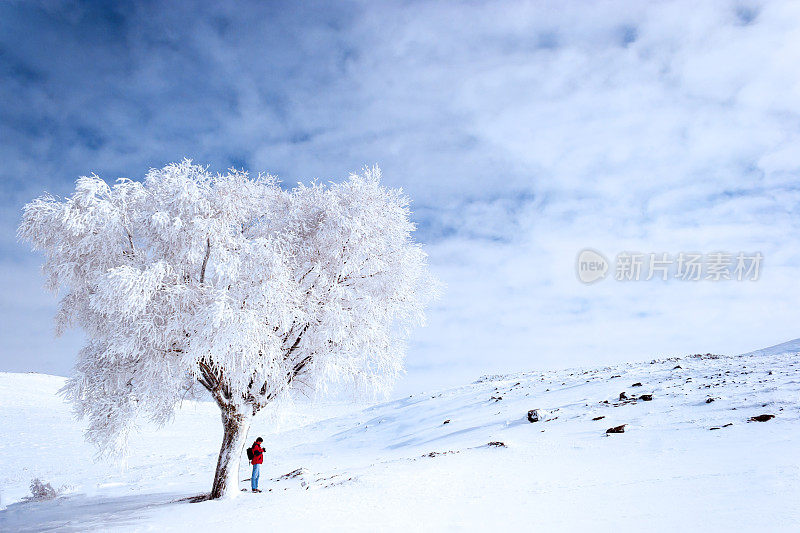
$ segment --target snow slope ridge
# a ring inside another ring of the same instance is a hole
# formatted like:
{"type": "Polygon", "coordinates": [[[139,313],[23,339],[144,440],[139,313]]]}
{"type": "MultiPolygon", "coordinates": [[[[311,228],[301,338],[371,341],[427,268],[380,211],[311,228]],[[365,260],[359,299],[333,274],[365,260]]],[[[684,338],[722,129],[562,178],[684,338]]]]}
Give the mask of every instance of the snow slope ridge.
{"type": "Polygon", "coordinates": [[[779,344],[744,354],[742,355],[763,356],[789,354],[796,354],[800,353],[800,338],[798,338],[779,344]]]}
{"type": "MultiPolygon", "coordinates": [[[[56,527],[83,530],[211,530],[272,525],[281,530],[469,530],[486,528],[592,530],[644,526],[650,531],[690,530],[797,530],[800,524],[796,502],[800,496],[800,366],[796,352],[768,352],[729,357],[710,354],[596,368],[488,376],[460,388],[399,399],[279,432],[264,418],[251,429],[251,438],[263,434],[267,456],[261,472],[263,494],[245,494],[233,501],[190,503],[181,500],[208,490],[221,430],[214,406],[188,401],[171,425],[158,432],[146,426],[132,444],[131,457],[124,471],[91,462],[76,425],[60,416],[63,405],[47,396],[52,389],[40,384],[38,403],[54,415],[40,424],[29,403],[16,406],[26,416],[2,427],[2,479],[8,509],[0,514],[0,530],[39,530],[56,527]],[[49,502],[20,503],[31,477],[74,486],[68,495],[49,502]],[[58,446],[40,448],[31,456],[29,445],[57,432],[58,446]],[[530,410],[537,410],[539,421],[529,422],[530,410]],[[607,429],[621,426],[624,433],[608,434],[607,429]],[[764,422],[750,420],[761,415],[774,415],[764,422]]],[[[8,396],[29,376],[0,375],[0,414],[6,421],[8,396]]],[[[240,473],[243,488],[249,475],[244,467],[240,473]]]]}

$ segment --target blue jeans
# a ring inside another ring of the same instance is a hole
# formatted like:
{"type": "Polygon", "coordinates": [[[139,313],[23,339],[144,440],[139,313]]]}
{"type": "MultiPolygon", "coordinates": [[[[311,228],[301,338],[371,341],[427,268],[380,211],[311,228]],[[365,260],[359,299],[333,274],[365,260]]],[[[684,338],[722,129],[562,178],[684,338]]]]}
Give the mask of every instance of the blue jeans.
{"type": "Polygon", "coordinates": [[[253,468],[251,478],[251,489],[255,491],[258,487],[258,483],[260,474],[260,464],[253,464],[253,468]]]}

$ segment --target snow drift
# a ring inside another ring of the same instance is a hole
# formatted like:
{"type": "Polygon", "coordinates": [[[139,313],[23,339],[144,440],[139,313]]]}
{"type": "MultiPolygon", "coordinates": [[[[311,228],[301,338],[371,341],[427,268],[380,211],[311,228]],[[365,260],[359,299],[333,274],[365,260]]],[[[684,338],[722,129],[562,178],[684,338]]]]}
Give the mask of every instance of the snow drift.
{"type": "MultiPolygon", "coordinates": [[[[215,405],[185,401],[173,424],[159,431],[146,424],[131,442],[130,458],[124,469],[90,461],[92,451],[56,393],[63,379],[32,374],[0,374],[0,449],[4,511],[0,512],[0,529],[30,531],[50,528],[114,530],[208,530],[272,525],[282,530],[403,530],[559,528],[570,530],[645,527],[649,530],[790,530],[800,526],[796,503],[800,494],[800,457],[795,446],[800,433],[800,372],[796,342],[740,356],[699,355],[595,368],[489,376],[458,388],[411,396],[359,409],[330,405],[310,410],[299,405],[293,418],[280,424],[266,416],[256,420],[248,438],[263,435],[267,452],[262,471],[262,494],[247,494],[233,502],[186,503],[206,489],[219,435],[215,405]],[[55,486],[71,485],[68,494],[46,502],[22,502],[35,476],[55,486]],[[528,411],[539,409],[539,421],[529,422],[528,411]],[[623,425],[625,433],[607,434],[607,429],[623,425]],[[763,414],[775,416],[765,422],[749,421],[763,414]]],[[[243,465],[240,482],[250,476],[243,465]]]]}

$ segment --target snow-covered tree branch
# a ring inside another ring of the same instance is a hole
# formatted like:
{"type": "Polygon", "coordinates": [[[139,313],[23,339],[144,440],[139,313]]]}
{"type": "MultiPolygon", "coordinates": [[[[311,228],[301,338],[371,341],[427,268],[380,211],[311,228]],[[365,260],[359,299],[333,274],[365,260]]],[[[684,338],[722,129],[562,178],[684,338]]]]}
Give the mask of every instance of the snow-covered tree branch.
{"type": "Polygon", "coordinates": [[[86,436],[104,451],[120,447],[137,415],[145,414],[157,422],[167,422],[185,391],[198,383],[211,394],[223,413],[224,437],[211,497],[237,493],[238,464],[252,417],[279,396],[306,386],[321,392],[338,383],[366,392],[385,392],[402,368],[404,341],[412,327],[424,321],[424,307],[435,294],[436,283],[428,273],[425,252],[410,238],[414,228],[403,192],[382,187],[377,167],[337,185],[301,185],[286,191],[269,175],[252,178],[244,171],[212,176],[205,168],[185,161],[150,171],[143,182],[121,179],[111,187],[96,176],[79,178],[71,198],[41,197],[26,205],[18,236],[45,254],[44,272],[49,289],[62,294],[56,321],[58,332],[68,327],[81,327],[89,337],[65,391],[79,413],[90,421],[86,436]]]}

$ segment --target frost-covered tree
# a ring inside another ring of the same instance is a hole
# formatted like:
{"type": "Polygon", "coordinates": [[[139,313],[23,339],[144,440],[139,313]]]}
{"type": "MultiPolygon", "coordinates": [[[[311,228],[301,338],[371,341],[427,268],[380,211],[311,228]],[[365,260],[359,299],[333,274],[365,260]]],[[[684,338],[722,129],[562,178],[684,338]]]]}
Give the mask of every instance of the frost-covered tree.
{"type": "Polygon", "coordinates": [[[45,254],[44,272],[50,290],[62,293],[56,331],[79,326],[89,339],[64,390],[80,416],[88,419],[87,438],[107,452],[121,448],[138,414],[160,423],[168,421],[181,397],[198,384],[207,390],[221,409],[224,434],[210,497],[238,494],[238,469],[252,416],[279,397],[302,388],[324,392],[332,383],[371,392],[384,392],[401,370],[405,339],[411,326],[424,322],[424,307],[435,292],[422,247],[413,241],[408,200],[401,191],[380,186],[380,170],[370,168],[340,184],[299,186],[283,190],[273,177],[234,171],[216,176],[186,160],[148,173],[143,183],[121,178],[112,187],[96,176],[78,178],[74,194],[65,200],[46,195],[26,205],[18,236],[45,254]]]}

